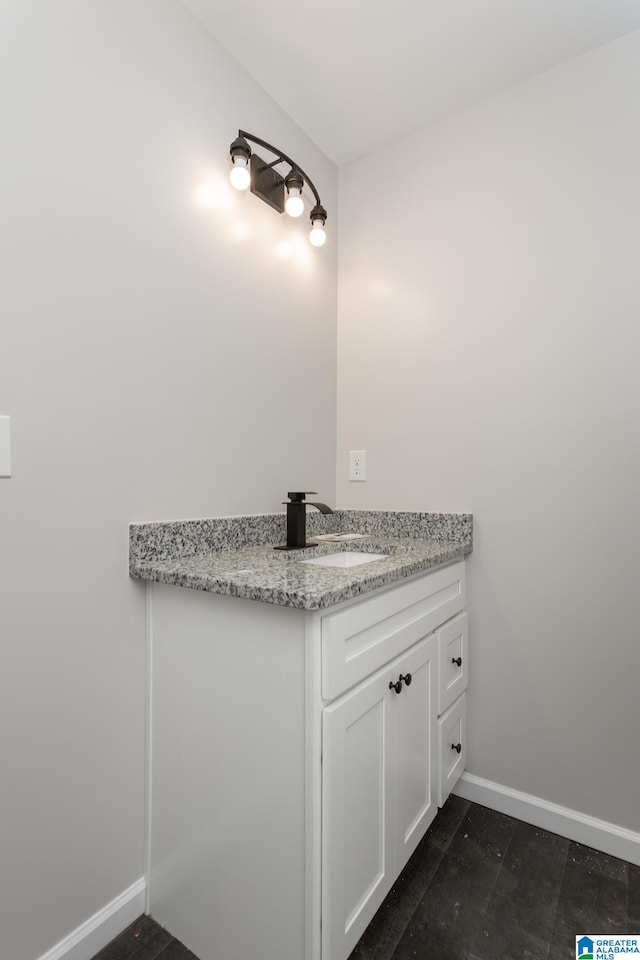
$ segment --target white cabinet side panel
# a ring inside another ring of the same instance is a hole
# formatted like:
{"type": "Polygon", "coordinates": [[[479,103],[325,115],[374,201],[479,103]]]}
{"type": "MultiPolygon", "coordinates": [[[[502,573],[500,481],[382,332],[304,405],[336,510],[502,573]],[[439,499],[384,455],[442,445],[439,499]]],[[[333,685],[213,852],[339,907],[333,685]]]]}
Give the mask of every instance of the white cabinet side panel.
{"type": "Polygon", "coordinates": [[[242,960],[260,956],[299,960],[304,954],[304,831],[304,620],[299,611],[158,584],[153,589],[153,728],[150,905],[152,914],[202,960],[242,960]]]}

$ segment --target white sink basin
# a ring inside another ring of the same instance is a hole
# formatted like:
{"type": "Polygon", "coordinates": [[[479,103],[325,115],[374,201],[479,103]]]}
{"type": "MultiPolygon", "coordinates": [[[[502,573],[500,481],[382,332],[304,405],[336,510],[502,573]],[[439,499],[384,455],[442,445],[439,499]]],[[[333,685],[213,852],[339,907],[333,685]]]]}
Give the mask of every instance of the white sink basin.
{"type": "Polygon", "coordinates": [[[328,555],[316,557],[299,562],[307,564],[343,568],[353,567],[369,563],[387,557],[383,554],[358,552],[354,551],[344,551],[328,555]]]}

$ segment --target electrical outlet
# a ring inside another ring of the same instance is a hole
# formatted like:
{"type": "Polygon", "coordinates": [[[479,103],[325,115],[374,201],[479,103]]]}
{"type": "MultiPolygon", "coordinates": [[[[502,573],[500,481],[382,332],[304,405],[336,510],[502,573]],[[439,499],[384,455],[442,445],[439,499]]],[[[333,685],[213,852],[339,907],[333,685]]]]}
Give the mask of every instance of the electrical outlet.
{"type": "Polygon", "coordinates": [[[354,450],[349,452],[349,481],[366,481],[366,450],[354,450]]]}

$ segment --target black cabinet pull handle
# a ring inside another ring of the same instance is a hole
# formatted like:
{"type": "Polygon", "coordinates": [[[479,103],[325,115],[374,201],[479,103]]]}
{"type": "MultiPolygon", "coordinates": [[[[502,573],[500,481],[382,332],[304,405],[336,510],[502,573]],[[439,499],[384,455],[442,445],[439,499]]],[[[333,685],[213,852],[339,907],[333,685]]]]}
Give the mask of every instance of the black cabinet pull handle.
{"type": "Polygon", "coordinates": [[[402,684],[405,683],[409,688],[411,685],[411,673],[407,673],[403,676],[401,673],[395,683],[391,679],[389,682],[389,690],[394,690],[398,693],[402,693],[402,684]]]}
{"type": "Polygon", "coordinates": [[[409,672],[405,675],[400,675],[398,680],[394,684],[393,680],[389,682],[389,689],[395,689],[396,694],[400,694],[402,690],[403,682],[408,686],[412,683],[412,676],[409,672]]]}
{"type": "Polygon", "coordinates": [[[451,749],[456,751],[459,755],[461,752],[462,747],[461,743],[456,743],[458,744],[453,744],[451,745],[451,749]]]}
{"type": "Polygon", "coordinates": [[[452,658],[452,663],[460,667],[462,666],[462,659],[460,656],[456,658],[452,658]]]}

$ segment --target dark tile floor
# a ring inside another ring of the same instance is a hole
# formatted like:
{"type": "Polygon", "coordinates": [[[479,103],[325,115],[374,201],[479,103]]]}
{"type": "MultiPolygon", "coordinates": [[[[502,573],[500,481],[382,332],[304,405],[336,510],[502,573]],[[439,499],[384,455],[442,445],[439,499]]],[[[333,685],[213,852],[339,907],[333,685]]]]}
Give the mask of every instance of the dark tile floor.
{"type": "Polygon", "coordinates": [[[198,958],[169,933],[157,924],[151,917],[142,916],[110,944],[97,954],[94,960],[198,960],[198,958]]]}
{"type": "MultiPolygon", "coordinates": [[[[640,934],[640,868],[454,796],[449,798],[348,960],[575,960],[575,934],[640,934]]],[[[94,959],[99,960],[197,960],[194,955],[152,920],[143,916],[94,959]]]]}

